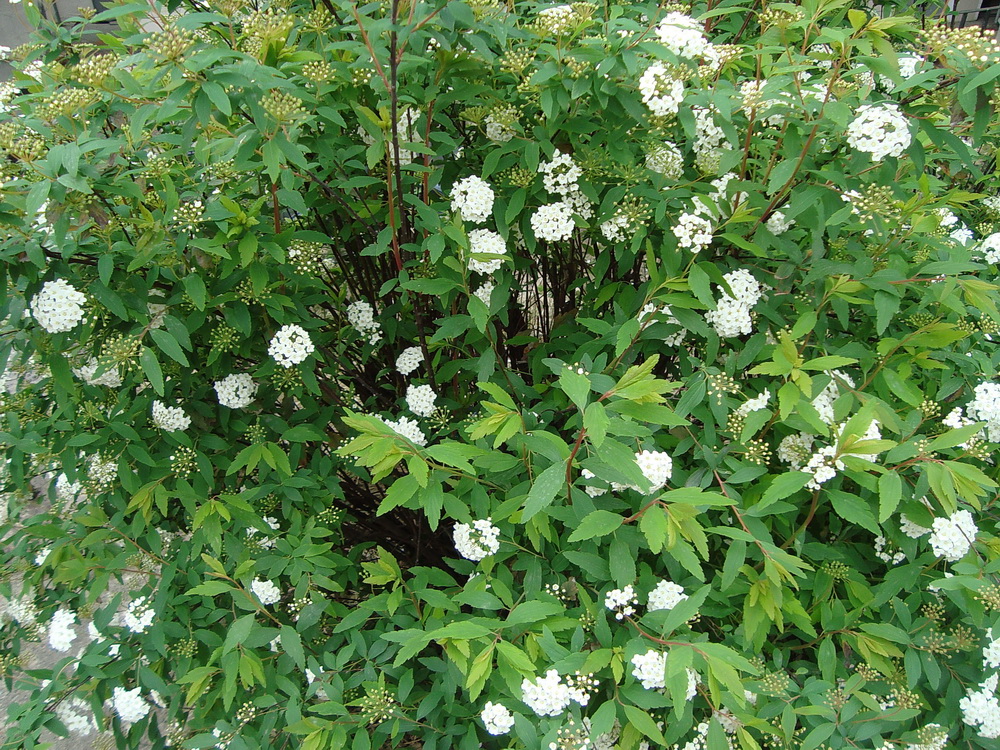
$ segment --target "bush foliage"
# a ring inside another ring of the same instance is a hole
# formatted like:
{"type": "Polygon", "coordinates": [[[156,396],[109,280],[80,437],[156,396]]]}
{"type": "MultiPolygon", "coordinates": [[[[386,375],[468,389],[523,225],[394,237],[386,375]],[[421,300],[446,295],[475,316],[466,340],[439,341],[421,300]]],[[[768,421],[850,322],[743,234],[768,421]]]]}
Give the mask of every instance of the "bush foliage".
{"type": "Polygon", "coordinates": [[[998,308],[997,48],[989,37],[842,0],[777,3],[734,0],[665,7],[651,3],[347,2],[195,0],[158,9],[127,3],[55,26],[25,5],[40,32],[13,55],[16,71],[0,89],[0,245],[6,289],[2,345],[5,509],[3,668],[8,682],[32,691],[10,709],[9,744],[33,748],[43,729],[98,737],[103,746],[264,747],[595,748],[990,748],[1000,734],[997,540],[998,308]],[[65,656],[52,670],[32,669],[24,657],[39,638],[65,656]],[[93,35],[90,23],[112,18],[121,31],[93,35]]]}

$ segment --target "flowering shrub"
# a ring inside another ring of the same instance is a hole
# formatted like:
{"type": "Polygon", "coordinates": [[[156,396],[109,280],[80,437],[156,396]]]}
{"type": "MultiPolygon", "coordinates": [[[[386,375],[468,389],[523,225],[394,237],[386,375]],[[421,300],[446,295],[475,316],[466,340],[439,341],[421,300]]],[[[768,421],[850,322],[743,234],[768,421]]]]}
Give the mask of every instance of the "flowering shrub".
{"type": "Polygon", "coordinates": [[[3,416],[3,670],[9,685],[30,691],[10,707],[7,744],[32,747],[44,730],[88,736],[109,746],[366,748],[894,748],[993,747],[1000,734],[1000,554],[994,450],[1000,431],[997,258],[1000,53],[990,37],[897,15],[874,16],[863,2],[536,5],[522,2],[242,3],[210,0],[155,12],[133,3],[53,26],[25,4],[40,30],[32,44],[13,51],[14,77],[0,87],[3,416]],[[58,652],[53,669],[31,669],[34,641],[58,652]],[[122,28],[93,44],[87,24],[111,18],[122,28]]]}

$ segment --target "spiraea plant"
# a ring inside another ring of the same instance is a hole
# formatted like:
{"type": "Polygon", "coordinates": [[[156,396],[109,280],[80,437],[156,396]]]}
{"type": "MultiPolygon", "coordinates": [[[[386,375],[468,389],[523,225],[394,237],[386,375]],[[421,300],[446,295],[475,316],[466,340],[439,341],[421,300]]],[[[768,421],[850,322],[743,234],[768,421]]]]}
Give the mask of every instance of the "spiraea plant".
{"type": "Polygon", "coordinates": [[[991,749],[1000,737],[1000,539],[996,536],[1000,431],[998,91],[1000,51],[988,33],[952,29],[931,11],[842,0],[681,4],[290,0],[124,3],[55,24],[26,0],[34,41],[10,53],[13,76],[0,86],[0,257],[3,261],[0,516],[4,531],[0,665],[8,686],[20,688],[8,710],[5,747],[36,747],[49,731],[103,747],[274,748],[736,748],[991,749]],[[53,668],[34,668],[31,655],[44,644],[59,657],[53,668]]]}

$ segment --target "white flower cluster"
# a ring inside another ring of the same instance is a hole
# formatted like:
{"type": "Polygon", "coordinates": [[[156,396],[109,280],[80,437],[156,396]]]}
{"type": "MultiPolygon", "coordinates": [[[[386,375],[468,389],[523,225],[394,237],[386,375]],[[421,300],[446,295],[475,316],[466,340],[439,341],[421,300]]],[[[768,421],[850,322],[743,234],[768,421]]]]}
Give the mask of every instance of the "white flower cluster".
{"type": "Polygon", "coordinates": [[[884,103],[876,105],[862,105],[855,113],[856,117],[848,127],[846,134],[848,144],[857,150],[870,154],[874,162],[882,161],[888,156],[899,157],[910,144],[912,139],[907,120],[895,104],[884,103]]]}
{"type": "Polygon", "coordinates": [[[669,12],[664,18],[656,29],[656,33],[661,43],[677,56],[684,58],[693,59],[705,55],[711,45],[704,36],[702,24],[693,18],[680,12],[669,12]]]}
{"type": "Polygon", "coordinates": [[[988,382],[979,383],[975,388],[973,401],[967,405],[967,415],[975,421],[982,421],[987,423],[985,428],[989,440],[1000,443],[1000,383],[988,382]]]}
{"type": "Polygon", "coordinates": [[[647,606],[649,611],[662,610],[668,610],[672,609],[682,601],[688,598],[688,595],[684,593],[683,587],[669,580],[660,580],[656,586],[649,594],[647,606]]]}
{"type": "Polygon", "coordinates": [[[509,142],[517,134],[513,126],[518,120],[517,110],[512,107],[497,107],[484,118],[484,124],[487,138],[496,142],[509,142]]]}
{"type": "Polygon", "coordinates": [[[255,398],[258,387],[249,374],[243,373],[234,373],[214,383],[214,388],[217,394],[218,400],[221,405],[232,409],[244,408],[250,405],[255,398]]]}
{"type": "Polygon", "coordinates": [[[1000,673],[995,672],[980,685],[978,691],[968,690],[966,696],[958,702],[963,715],[963,723],[978,728],[978,733],[982,738],[993,739],[1000,737],[1000,701],[996,695],[998,680],[1000,673]]]}
{"type": "Polygon", "coordinates": [[[683,81],[672,76],[665,65],[657,62],[649,66],[642,75],[639,82],[639,90],[642,96],[642,100],[654,115],[663,117],[677,114],[684,95],[684,88],[683,81]]]}
{"type": "Polygon", "coordinates": [[[83,305],[87,297],[61,278],[44,283],[41,290],[32,298],[30,314],[48,333],[68,332],[84,319],[83,305]]]}
{"type": "Polygon", "coordinates": [[[906,560],[906,554],[900,550],[893,551],[893,547],[884,536],[877,536],[874,541],[874,549],[876,557],[888,564],[893,565],[899,564],[906,560]]]}
{"type": "Polygon", "coordinates": [[[487,229],[477,229],[469,233],[470,249],[471,256],[468,261],[468,267],[471,271],[484,274],[491,274],[500,268],[504,262],[502,258],[492,257],[485,259],[478,259],[474,256],[480,255],[501,256],[506,254],[506,247],[503,238],[497,233],[487,229]]]}
{"type": "Polygon", "coordinates": [[[146,596],[141,596],[131,601],[122,617],[123,624],[130,630],[135,633],[141,633],[148,629],[152,624],[155,615],[154,611],[146,596]]]}
{"type": "Polygon", "coordinates": [[[989,643],[983,649],[984,668],[1000,669],[1000,637],[994,639],[993,636],[992,628],[988,628],[986,633],[989,643]]]}
{"type": "Polygon", "coordinates": [[[678,218],[677,224],[670,229],[677,239],[679,248],[688,249],[696,253],[708,247],[712,243],[714,228],[710,219],[695,213],[682,213],[678,218]]]}
{"type": "Polygon", "coordinates": [[[82,699],[74,695],[59,702],[55,709],[55,713],[59,720],[72,735],[87,736],[97,731],[97,725],[89,705],[82,699]]]}
{"type": "Polygon", "coordinates": [[[736,415],[745,416],[753,412],[765,409],[769,401],[771,395],[769,389],[766,389],[756,397],[749,399],[736,409],[736,415]]]}
{"type": "Polygon", "coordinates": [[[570,677],[565,684],[556,669],[549,669],[544,677],[537,677],[533,681],[527,678],[523,679],[521,687],[523,702],[539,716],[556,716],[563,712],[574,701],[582,706],[588,703],[590,695],[586,686],[582,687],[576,685],[570,677]]]}
{"type": "Polygon", "coordinates": [[[406,394],[406,400],[409,410],[418,416],[429,417],[434,411],[434,406],[436,399],[436,395],[430,385],[422,385],[416,386],[409,383],[406,394]]]}
{"type": "Polygon", "coordinates": [[[626,214],[619,212],[614,215],[611,219],[601,223],[600,228],[601,232],[606,239],[611,242],[621,242],[631,236],[631,220],[626,214]]]}
{"type": "Polygon", "coordinates": [[[91,356],[86,364],[73,368],[72,371],[75,376],[90,385],[104,386],[114,388],[120,387],[123,381],[118,367],[112,364],[107,366],[99,376],[97,373],[101,369],[106,367],[95,358],[91,356]]]}
{"type": "Polygon", "coordinates": [[[982,240],[979,249],[983,254],[986,261],[992,264],[997,264],[1000,260],[1000,233],[993,233],[982,240]]]}
{"type": "Polygon", "coordinates": [[[503,704],[491,702],[487,702],[484,707],[481,713],[481,718],[488,733],[495,736],[500,735],[507,734],[514,725],[514,719],[511,713],[503,704]]]}
{"type": "Polygon", "coordinates": [[[454,185],[452,191],[452,209],[460,213],[462,220],[477,224],[485,222],[492,213],[495,195],[493,190],[489,184],[477,176],[470,176],[463,179],[454,185]]]}
{"type": "Polygon", "coordinates": [[[150,713],[150,705],[141,695],[141,689],[137,687],[131,690],[115,686],[112,697],[112,705],[122,722],[129,724],[137,722],[150,713]]]}
{"type": "Polygon", "coordinates": [[[62,652],[68,651],[77,636],[74,627],[76,620],[75,613],[67,609],[60,608],[53,615],[48,627],[48,638],[49,644],[54,650],[62,652]]]}
{"type": "Polygon", "coordinates": [[[900,514],[900,531],[905,535],[910,538],[916,539],[931,533],[932,529],[923,527],[915,523],[904,514],[900,514]]]}
{"type": "Polygon", "coordinates": [[[395,365],[398,372],[403,375],[407,375],[416,369],[423,361],[423,355],[421,347],[417,346],[412,346],[403,350],[397,358],[395,365]]]}
{"type": "Polygon", "coordinates": [[[762,297],[762,287],[746,269],[740,269],[728,273],[724,277],[734,296],[723,293],[717,303],[716,309],[705,313],[706,321],[714,326],[718,334],[723,337],[731,337],[752,333],[753,324],[750,312],[752,308],[762,297]]]}
{"type": "Polygon", "coordinates": [[[487,556],[498,553],[500,547],[499,538],[499,528],[492,524],[491,519],[487,518],[474,521],[471,525],[463,523],[455,524],[453,535],[456,548],[461,556],[475,562],[479,562],[487,556]]]}
{"type": "Polygon", "coordinates": [[[636,610],[634,605],[638,604],[638,600],[635,594],[633,586],[630,584],[621,589],[614,589],[608,592],[605,597],[605,606],[610,610],[614,611],[616,620],[621,620],[634,614],[636,610]]]}
{"type": "Polygon", "coordinates": [[[191,420],[180,407],[168,407],[160,401],[154,401],[152,405],[152,420],[157,427],[168,432],[185,430],[190,426],[191,420]]]}
{"type": "Polygon", "coordinates": [[[643,687],[647,689],[661,689],[665,687],[665,674],[667,654],[650,649],[644,654],[637,654],[632,657],[631,662],[634,666],[632,673],[635,678],[639,680],[643,687]]]}
{"type": "Polygon", "coordinates": [[[974,519],[970,512],[964,509],[957,511],[948,518],[934,518],[931,535],[928,540],[935,555],[951,562],[956,562],[965,556],[970,550],[978,532],[974,519]]]}
{"type": "Polygon", "coordinates": [[[577,182],[582,173],[581,169],[569,154],[557,151],[551,161],[540,164],[537,171],[543,175],[543,186],[547,192],[562,195],[567,195],[578,190],[577,182]]]}
{"type": "Polygon", "coordinates": [[[652,145],[647,152],[645,161],[646,167],[671,179],[680,179],[683,174],[683,157],[678,147],[672,141],[665,141],[652,145]]]}
{"type": "Polygon", "coordinates": [[[530,222],[533,231],[537,239],[553,242],[568,239],[571,235],[575,227],[573,218],[574,208],[568,201],[564,200],[541,206],[531,215],[530,222]]]}
{"type": "Polygon", "coordinates": [[[302,362],[315,351],[315,347],[308,334],[302,327],[292,324],[282,326],[269,342],[268,353],[280,366],[287,368],[302,362]]]}
{"type": "Polygon", "coordinates": [[[821,485],[836,476],[837,472],[845,468],[843,463],[836,455],[836,448],[832,446],[823,446],[816,452],[802,468],[803,471],[813,475],[806,484],[806,488],[815,490],[820,489],[821,485]]]}
{"type": "Polygon", "coordinates": [[[672,459],[667,452],[644,450],[635,454],[635,459],[644,476],[652,484],[649,494],[663,488],[672,475],[672,459]]]}
{"type": "Polygon", "coordinates": [[[918,68],[925,62],[925,58],[916,54],[901,55],[897,60],[901,77],[905,79],[909,78],[916,74],[918,68]]]}
{"type": "Polygon", "coordinates": [[[722,129],[715,121],[715,109],[708,107],[693,107],[695,117],[696,135],[693,147],[696,155],[695,165],[698,170],[706,174],[718,172],[719,163],[723,154],[722,146],[725,140],[725,135],[722,129]]]}
{"type": "Polygon", "coordinates": [[[488,307],[491,305],[492,293],[495,287],[494,283],[491,281],[485,281],[479,288],[475,290],[474,295],[477,298],[481,301],[488,307]]]}
{"type": "Polygon", "coordinates": [[[359,334],[367,337],[370,344],[375,345],[381,338],[381,324],[374,319],[374,310],[371,304],[365,301],[356,301],[348,306],[346,312],[349,324],[356,329],[359,334]]]}
{"type": "Polygon", "coordinates": [[[855,382],[850,376],[838,370],[834,370],[830,373],[832,378],[829,384],[812,400],[812,405],[817,411],[821,420],[827,424],[831,424],[835,421],[834,410],[834,403],[840,394],[838,379],[843,381],[851,388],[855,387],[855,382]]]}
{"type": "Polygon", "coordinates": [[[279,602],[281,597],[281,590],[276,584],[269,580],[259,578],[255,578],[251,583],[250,588],[263,605],[270,605],[279,602]]]}
{"type": "Polygon", "coordinates": [[[398,434],[419,446],[426,446],[427,440],[425,435],[415,420],[412,420],[405,416],[400,416],[397,420],[393,421],[387,420],[379,416],[378,418],[398,434]]]}
{"type": "Polygon", "coordinates": [[[781,235],[790,229],[795,223],[793,219],[787,219],[784,213],[780,211],[774,211],[765,223],[765,227],[774,235],[781,235]]]}

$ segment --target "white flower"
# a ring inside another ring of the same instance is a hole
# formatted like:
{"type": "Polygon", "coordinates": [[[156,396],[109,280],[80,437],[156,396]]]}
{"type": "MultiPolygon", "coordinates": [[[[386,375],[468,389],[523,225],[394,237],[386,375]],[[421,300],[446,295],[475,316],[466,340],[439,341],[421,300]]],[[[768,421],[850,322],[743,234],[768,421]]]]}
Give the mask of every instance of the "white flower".
{"type": "Polygon", "coordinates": [[[647,607],[650,611],[661,610],[669,610],[673,608],[682,601],[688,598],[688,595],[684,593],[683,587],[671,581],[665,580],[661,580],[649,595],[647,607]]]}
{"type": "Polygon", "coordinates": [[[481,713],[481,718],[488,733],[492,735],[500,735],[507,734],[514,725],[514,720],[512,714],[504,705],[499,703],[487,702],[484,707],[481,713]]]}
{"type": "Polygon", "coordinates": [[[124,723],[134,723],[145,717],[152,710],[149,704],[141,695],[141,690],[138,686],[132,690],[127,690],[121,687],[115,687],[113,691],[112,704],[114,709],[124,723]]]}
{"type": "Polygon", "coordinates": [[[74,627],[76,616],[74,612],[66,609],[59,609],[54,613],[49,625],[48,638],[49,644],[54,650],[62,652],[68,651],[77,636],[74,627]]]}
{"type": "Polygon", "coordinates": [[[249,374],[241,373],[236,373],[213,383],[220,405],[233,409],[244,408],[252,403],[255,397],[258,387],[249,374]]]}
{"type": "Polygon", "coordinates": [[[765,409],[769,401],[770,395],[770,391],[766,388],[760,395],[745,402],[735,411],[737,415],[745,416],[753,412],[765,409]]]}
{"type": "Polygon", "coordinates": [[[485,281],[473,294],[484,303],[487,307],[490,307],[492,294],[495,287],[494,283],[491,281],[485,281]]]}
{"type": "Polygon", "coordinates": [[[573,207],[564,200],[541,206],[531,215],[530,222],[534,233],[537,239],[553,242],[568,239],[576,226],[573,220],[573,207]]]}
{"type": "Polygon", "coordinates": [[[73,374],[88,384],[115,388],[120,387],[123,381],[118,368],[115,364],[101,364],[96,357],[90,357],[86,364],[71,369],[73,374]],[[97,375],[99,369],[104,369],[103,374],[97,375]]]}
{"type": "Polygon", "coordinates": [[[802,470],[813,475],[805,486],[809,489],[820,489],[821,485],[836,476],[837,471],[845,469],[843,462],[839,458],[835,458],[836,450],[835,446],[823,446],[809,460],[802,470]]]}
{"type": "Polygon", "coordinates": [[[982,240],[979,249],[984,255],[985,260],[992,264],[997,264],[1000,260],[1000,233],[993,233],[982,240]]]}
{"type": "Polygon", "coordinates": [[[846,134],[848,144],[853,148],[871,155],[873,162],[883,161],[887,156],[899,157],[910,144],[912,139],[907,120],[895,104],[884,103],[876,105],[866,104],[858,108],[855,119],[848,127],[846,134]]]}
{"type": "Polygon", "coordinates": [[[899,564],[906,560],[906,554],[900,550],[892,551],[893,547],[884,536],[877,536],[874,541],[874,549],[876,557],[888,564],[893,565],[899,564]]]}
{"type": "Polygon", "coordinates": [[[577,181],[582,174],[582,170],[568,154],[557,151],[550,162],[540,164],[537,171],[543,175],[543,186],[547,192],[562,195],[567,195],[578,190],[577,181]]]}
{"type": "Polygon", "coordinates": [[[907,536],[914,539],[919,538],[927,534],[931,533],[931,529],[920,526],[910,520],[905,514],[901,514],[900,519],[900,530],[907,536]]]}
{"type": "Polygon", "coordinates": [[[452,209],[460,213],[462,220],[477,224],[485,222],[492,213],[495,195],[489,184],[477,176],[469,176],[455,184],[452,189],[452,209]]]}
{"type": "Polygon", "coordinates": [[[512,107],[497,107],[483,120],[487,138],[493,141],[503,143],[508,142],[517,134],[513,126],[518,121],[517,110],[512,107]]]}
{"type": "Polygon", "coordinates": [[[374,308],[367,301],[357,301],[348,306],[346,312],[349,324],[353,326],[361,336],[366,336],[371,344],[375,345],[381,338],[381,324],[374,319],[374,308]]]}
{"type": "Polygon", "coordinates": [[[418,367],[423,361],[423,355],[421,347],[417,346],[412,346],[403,350],[397,358],[396,363],[396,369],[400,374],[407,375],[418,367]]]}
{"type": "Polygon", "coordinates": [[[805,433],[793,433],[782,439],[777,450],[777,456],[780,461],[790,464],[793,470],[801,469],[812,454],[813,435],[805,433]]]}
{"type": "Polygon", "coordinates": [[[426,446],[427,440],[425,435],[415,420],[412,420],[405,416],[400,416],[398,420],[392,421],[379,417],[388,426],[401,436],[420,446],[426,446]]]}
{"type": "Polygon", "coordinates": [[[645,165],[651,170],[659,173],[670,179],[679,179],[683,174],[683,158],[681,152],[673,142],[663,141],[662,143],[654,144],[646,154],[645,165]]]}
{"type": "Polygon", "coordinates": [[[688,249],[695,253],[708,247],[712,243],[714,228],[710,218],[701,216],[696,213],[682,213],[678,218],[677,223],[671,230],[677,239],[679,248],[688,249]]]}
{"type": "Polygon", "coordinates": [[[695,19],[680,12],[671,12],[666,15],[657,28],[656,33],[659,39],[671,52],[680,57],[692,59],[705,55],[711,45],[705,37],[703,25],[695,19]]]}
{"type": "Polygon", "coordinates": [[[996,669],[1000,669],[1000,638],[994,639],[993,637],[992,628],[988,628],[986,633],[989,643],[985,646],[983,650],[984,668],[996,669]]]}
{"type": "Polygon", "coordinates": [[[784,213],[780,211],[774,211],[765,224],[766,228],[774,235],[781,235],[794,225],[794,220],[786,218],[784,213]]]}
{"type": "Polygon", "coordinates": [[[728,273],[724,277],[734,296],[723,293],[717,303],[716,309],[705,313],[706,321],[713,325],[720,336],[729,337],[752,333],[753,325],[750,311],[762,296],[762,287],[746,269],[739,269],[728,273]]]}
{"type": "Polygon", "coordinates": [[[966,555],[971,548],[978,532],[973,517],[968,510],[959,510],[948,518],[935,518],[932,527],[932,532],[929,542],[935,555],[951,562],[956,562],[966,555]]]}
{"type": "Polygon", "coordinates": [[[268,349],[268,354],[281,366],[287,368],[304,361],[316,349],[306,330],[297,325],[289,324],[281,327],[271,340],[268,349]]]}
{"type": "Polygon", "coordinates": [[[605,597],[605,606],[610,610],[614,611],[616,620],[621,620],[635,613],[635,606],[638,602],[632,585],[628,585],[621,589],[614,589],[608,592],[605,597]]]}
{"type": "Polygon", "coordinates": [[[87,297],[61,278],[44,283],[41,290],[32,298],[30,314],[43,329],[51,333],[69,332],[84,319],[83,305],[87,297]]]}
{"type": "Polygon", "coordinates": [[[901,55],[897,60],[901,77],[905,79],[909,78],[916,74],[917,70],[926,60],[921,56],[916,54],[901,55]]]}
{"type": "Polygon", "coordinates": [[[158,428],[169,432],[186,430],[190,426],[191,420],[180,407],[168,407],[160,401],[154,401],[152,405],[152,418],[153,422],[158,428]]]}
{"type": "Polygon", "coordinates": [[[141,633],[148,629],[151,625],[155,616],[153,609],[145,596],[141,596],[131,601],[122,617],[123,624],[130,630],[135,633],[141,633]]]}
{"type": "Polygon", "coordinates": [[[649,66],[642,75],[639,82],[639,90],[642,96],[642,100],[654,115],[663,117],[677,114],[684,95],[684,88],[683,81],[672,76],[664,64],[657,62],[649,66]]]}
{"type": "Polygon", "coordinates": [[[473,256],[482,254],[491,255],[506,255],[506,247],[503,238],[497,233],[487,229],[477,229],[469,233],[470,249],[471,256],[468,261],[468,268],[472,271],[484,274],[491,274],[500,268],[503,263],[503,258],[495,258],[479,259],[473,256]]]}
{"type": "Polygon", "coordinates": [[[998,680],[1000,673],[995,672],[981,684],[978,691],[968,690],[966,696],[960,700],[959,707],[963,714],[963,721],[968,725],[978,728],[978,732],[981,737],[992,739],[1000,738],[1000,702],[997,697],[996,692],[998,680]]]}
{"type": "Polygon", "coordinates": [[[538,677],[533,681],[526,678],[522,681],[522,701],[539,716],[556,716],[564,711],[571,701],[570,691],[567,685],[561,682],[561,678],[555,669],[550,669],[544,677],[538,677]]]}
{"type": "Polygon", "coordinates": [[[281,597],[281,589],[270,580],[255,578],[251,583],[251,589],[263,605],[268,605],[277,603],[281,597]]]}
{"type": "Polygon", "coordinates": [[[499,536],[499,528],[493,525],[490,519],[475,520],[471,525],[464,523],[455,524],[453,535],[456,548],[461,556],[475,562],[480,561],[489,555],[496,554],[500,549],[499,536]]]}
{"type": "Polygon", "coordinates": [[[89,705],[81,698],[73,695],[59,702],[55,708],[55,713],[59,720],[72,735],[87,736],[97,730],[97,725],[89,705]]]}
{"type": "Polygon", "coordinates": [[[635,460],[645,477],[652,485],[648,494],[663,488],[672,475],[672,460],[667,452],[644,450],[635,454],[635,460]]]}
{"type": "Polygon", "coordinates": [[[434,404],[436,399],[436,395],[430,385],[422,385],[416,386],[410,383],[407,388],[406,399],[407,405],[411,411],[419,416],[428,417],[434,412],[434,404]]]}
{"type": "Polygon", "coordinates": [[[666,654],[650,649],[644,654],[638,654],[632,657],[631,662],[634,666],[631,674],[647,689],[660,689],[665,687],[666,654]]]}
{"type": "Polygon", "coordinates": [[[968,416],[973,420],[986,422],[986,432],[989,439],[994,442],[1000,442],[1000,383],[984,382],[976,386],[974,390],[974,399],[967,407],[968,416]]]}

